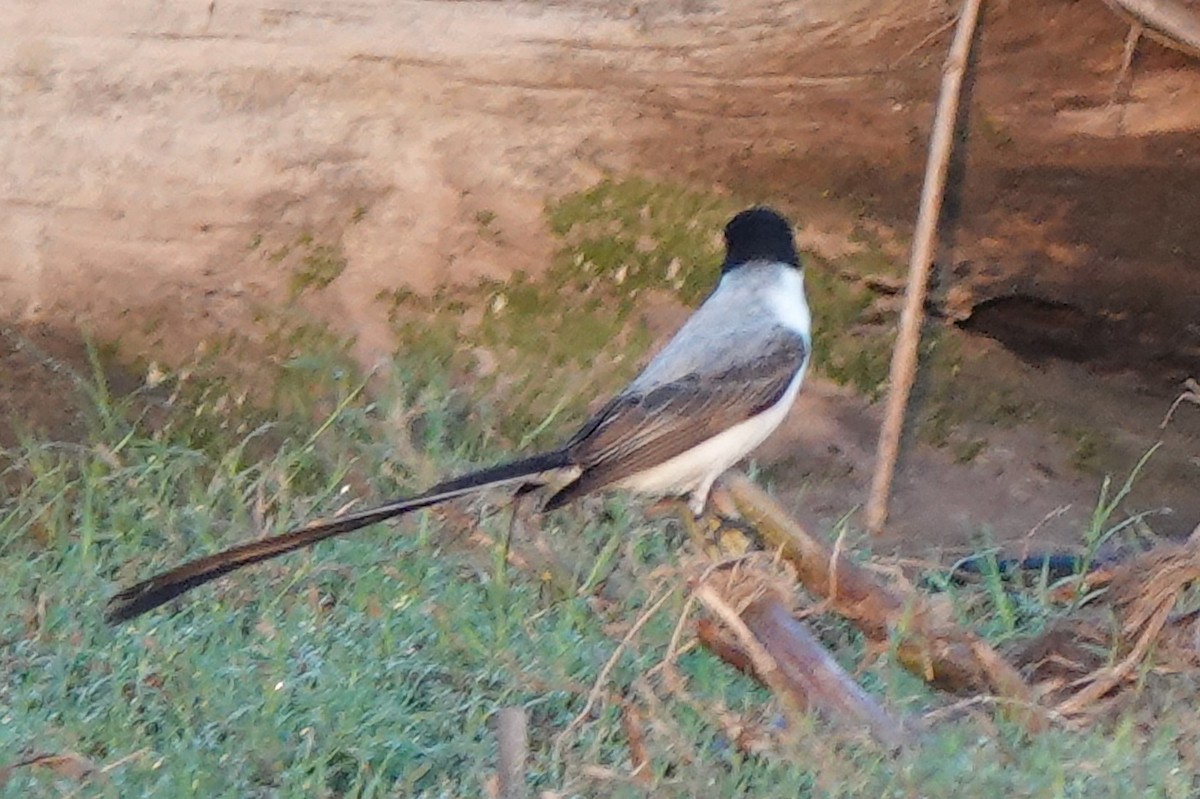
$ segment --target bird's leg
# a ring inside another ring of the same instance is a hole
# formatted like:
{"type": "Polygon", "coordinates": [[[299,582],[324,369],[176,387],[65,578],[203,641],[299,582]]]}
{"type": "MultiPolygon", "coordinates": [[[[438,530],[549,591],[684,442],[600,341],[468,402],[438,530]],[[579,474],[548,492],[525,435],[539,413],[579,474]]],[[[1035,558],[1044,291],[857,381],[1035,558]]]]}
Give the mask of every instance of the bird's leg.
{"type": "Polygon", "coordinates": [[[731,494],[719,478],[708,493],[705,512],[716,522],[714,526],[718,552],[726,557],[742,555],[754,548],[762,548],[761,539],[757,529],[740,514],[731,494]]]}
{"type": "Polygon", "coordinates": [[[718,540],[719,522],[716,517],[709,513],[707,507],[700,514],[696,514],[690,504],[685,501],[680,503],[678,514],[683,525],[694,545],[700,550],[712,554],[718,540]]]}
{"type": "Polygon", "coordinates": [[[671,500],[669,502],[688,535],[698,549],[715,558],[735,557],[747,553],[755,544],[756,538],[751,527],[734,512],[730,503],[709,501],[698,515],[687,501],[671,500]]]}

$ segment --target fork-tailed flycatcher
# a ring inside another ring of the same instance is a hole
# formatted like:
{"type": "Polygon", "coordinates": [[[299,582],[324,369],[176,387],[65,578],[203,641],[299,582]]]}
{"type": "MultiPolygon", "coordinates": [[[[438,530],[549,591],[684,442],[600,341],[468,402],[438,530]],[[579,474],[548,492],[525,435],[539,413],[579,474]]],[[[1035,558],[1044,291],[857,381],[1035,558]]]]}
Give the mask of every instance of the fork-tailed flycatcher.
{"type": "Polygon", "coordinates": [[[515,487],[548,482],[561,486],[542,506],[547,511],[596,490],[613,487],[648,495],[687,495],[692,513],[702,514],[714,479],[757,447],[782,422],[801,386],[811,352],[810,315],[804,292],[802,270],[789,222],[773,210],[757,206],[735,215],[725,227],[726,256],[716,288],[644,370],[559,448],[448,480],[418,495],[354,513],[316,521],[291,531],[247,543],[184,564],[118,592],[110,601],[105,615],[112,624],[131,619],[228,572],[403,514],[497,486],[515,487]]]}

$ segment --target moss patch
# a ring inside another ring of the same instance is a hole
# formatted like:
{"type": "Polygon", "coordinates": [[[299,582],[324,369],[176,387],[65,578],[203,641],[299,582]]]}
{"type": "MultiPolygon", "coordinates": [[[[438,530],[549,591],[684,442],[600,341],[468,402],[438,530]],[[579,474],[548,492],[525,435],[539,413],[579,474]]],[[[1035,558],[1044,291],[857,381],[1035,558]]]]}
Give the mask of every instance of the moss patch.
{"type": "Polygon", "coordinates": [[[309,289],[319,290],[327,287],[343,273],[348,264],[340,244],[314,242],[311,237],[306,235],[298,244],[304,251],[299,264],[291,276],[289,283],[290,296],[294,298],[309,289]]]}
{"type": "Polygon", "coordinates": [[[565,198],[548,208],[550,227],[565,242],[554,269],[559,279],[585,291],[594,285],[610,283],[619,290],[613,293],[625,300],[621,310],[628,310],[628,303],[646,289],[668,289],[687,305],[697,304],[712,286],[722,254],[721,231],[726,220],[742,206],[736,200],[633,177],[622,181],[605,180],[588,190],[565,198]]]}

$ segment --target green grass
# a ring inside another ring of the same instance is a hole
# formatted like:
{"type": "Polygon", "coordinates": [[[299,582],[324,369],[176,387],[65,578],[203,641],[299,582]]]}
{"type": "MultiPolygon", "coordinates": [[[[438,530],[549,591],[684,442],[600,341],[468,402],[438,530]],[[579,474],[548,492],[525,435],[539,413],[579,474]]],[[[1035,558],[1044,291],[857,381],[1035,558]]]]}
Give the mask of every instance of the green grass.
{"type": "MultiPolygon", "coordinates": [[[[521,705],[530,715],[530,778],[535,790],[580,797],[916,797],[1009,796],[1052,797],[1192,797],[1198,747],[1190,705],[1176,701],[1149,725],[1136,717],[1092,732],[1055,731],[1031,741],[1005,722],[942,721],[897,760],[809,720],[755,756],[729,743],[737,729],[773,730],[775,706],[763,690],[700,649],[680,657],[678,682],[646,676],[663,658],[687,591],[678,570],[682,537],[672,524],[648,522],[620,497],[601,498],[539,522],[564,571],[552,584],[539,568],[506,567],[501,549],[510,519],[496,497],[461,507],[466,517],[425,513],[244,572],[194,593],[185,603],[115,630],[102,624],[102,605],[115,586],[232,542],[335,511],[360,492],[375,500],[417,487],[413,474],[456,472],[501,457],[487,417],[462,425],[462,412],[444,383],[415,379],[430,367],[400,368],[385,396],[368,397],[350,367],[322,349],[311,367],[344,378],[321,384],[310,405],[270,421],[221,399],[219,381],[180,390],[166,415],[150,424],[142,397],[115,398],[97,381],[92,437],[78,444],[31,440],[5,456],[8,494],[0,513],[0,768],[32,753],[77,753],[105,771],[81,783],[43,768],[13,771],[0,796],[201,796],[205,797],[484,796],[497,761],[491,720],[500,706],[521,705]],[[670,597],[618,660],[597,710],[559,751],[554,748],[633,620],[664,590],[670,597]],[[652,769],[647,786],[629,780],[629,745],[619,706],[622,697],[643,717],[652,769]]],[[[951,591],[964,621],[1001,642],[1040,626],[1049,612],[1038,596],[991,581],[981,590],[951,591]]],[[[916,715],[946,702],[883,658],[861,675],[865,685],[896,711],[916,715]]],[[[840,621],[817,620],[820,634],[848,667],[862,656],[862,638],[840,621]]],[[[1092,527],[1110,529],[1114,496],[1106,493],[1092,527]]],[[[519,533],[513,548],[536,551],[519,533]]]]}

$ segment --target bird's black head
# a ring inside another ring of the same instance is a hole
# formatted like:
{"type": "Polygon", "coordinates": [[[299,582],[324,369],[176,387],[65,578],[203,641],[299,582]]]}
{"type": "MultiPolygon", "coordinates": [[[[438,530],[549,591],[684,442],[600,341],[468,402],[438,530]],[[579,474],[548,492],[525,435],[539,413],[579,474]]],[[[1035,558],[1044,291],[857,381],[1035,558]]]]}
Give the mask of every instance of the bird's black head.
{"type": "Polygon", "coordinates": [[[727,223],[724,232],[727,251],[722,273],[728,272],[750,261],[763,261],[785,263],[798,268],[800,264],[790,223],[782,215],[769,208],[760,206],[745,210],[737,214],[727,223]]]}

